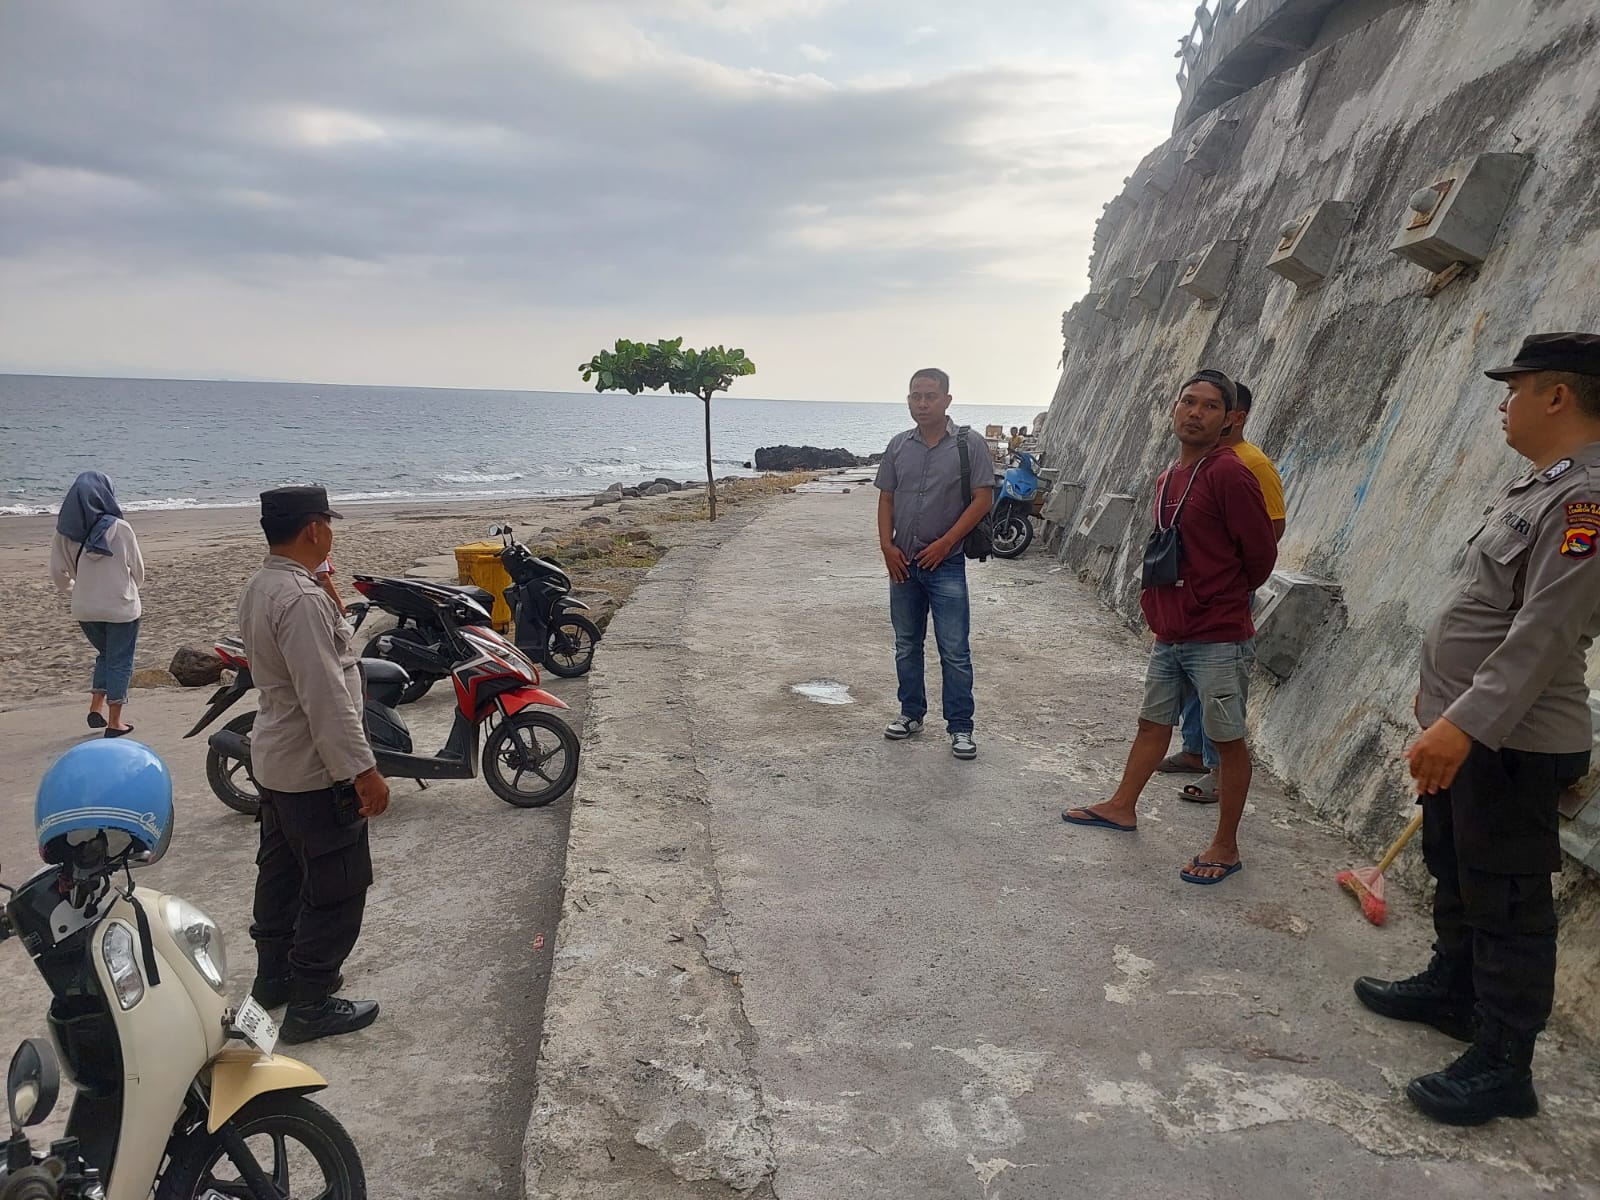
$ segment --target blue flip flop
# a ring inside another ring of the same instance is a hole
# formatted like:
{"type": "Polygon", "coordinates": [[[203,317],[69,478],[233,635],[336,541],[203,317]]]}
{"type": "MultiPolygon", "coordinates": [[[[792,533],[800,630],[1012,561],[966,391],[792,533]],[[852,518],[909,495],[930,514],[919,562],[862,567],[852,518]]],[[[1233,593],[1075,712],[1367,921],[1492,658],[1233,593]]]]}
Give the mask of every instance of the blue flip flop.
{"type": "Polygon", "coordinates": [[[1190,866],[1180,870],[1180,877],[1186,882],[1199,885],[1214,885],[1243,869],[1242,861],[1231,864],[1202,861],[1197,857],[1191,860],[1190,866]],[[1223,868],[1223,874],[1216,876],[1204,876],[1191,873],[1193,868],[1223,868]]]}
{"type": "Polygon", "coordinates": [[[1062,812],[1062,820],[1071,824],[1088,827],[1103,828],[1119,832],[1130,833],[1136,832],[1137,826],[1118,823],[1097,814],[1084,810],[1085,816],[1072,816],[1074,810],[1069,809],[1062,812]]]}

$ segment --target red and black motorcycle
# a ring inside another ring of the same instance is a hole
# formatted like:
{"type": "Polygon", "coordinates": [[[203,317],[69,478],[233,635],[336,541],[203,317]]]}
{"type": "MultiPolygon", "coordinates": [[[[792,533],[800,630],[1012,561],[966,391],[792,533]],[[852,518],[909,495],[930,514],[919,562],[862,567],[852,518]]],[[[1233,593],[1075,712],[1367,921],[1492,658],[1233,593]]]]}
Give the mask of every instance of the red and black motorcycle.
{"type": "MultiPolygon", "coordinates": [[[[490,726],[480,757],[485,780],[498,797],[521,808],[548,805],[571,789],[578,772],[580,744],[569,725],[543,708],[566,709],[568,704],[539,687],[539,672],[530,659],[490,627],[490,615],[474,600],[457,589],[406,581],[411,592],[430,597],[454,659],[451,673],[457,699],[454,721],[445,745],[434,756],[414,753],[411,732],[396,707],[409,678],[404,668],[386,660],[362,659],[366,731],[380,772],[386,777],[428,780],[473,778],[478,770],[480,727],[490,726]]],[[[259,810],[259,793],[250,770],[250,735],[256,712],[238,715],[208,738],[207,776],[214,792],[229,807],[252,816],[259,810]]],[[[237,675],[214,694],[206,712],[185,737],[197,735],[254,686],[243,643],[229,638],[216,645],[216,652],[237,675]]]]}

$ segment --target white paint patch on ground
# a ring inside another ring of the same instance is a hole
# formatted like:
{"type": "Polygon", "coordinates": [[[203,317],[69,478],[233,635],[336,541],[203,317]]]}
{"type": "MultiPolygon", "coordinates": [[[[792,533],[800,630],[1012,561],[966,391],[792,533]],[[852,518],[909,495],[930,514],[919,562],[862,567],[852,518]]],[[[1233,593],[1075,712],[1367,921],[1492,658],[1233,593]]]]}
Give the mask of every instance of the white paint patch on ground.
{"type": "Polygon", "coordinates": [[[976,1155],[968,1154],[966,1161],[978,1178],[983,1188],[983,1196],[988,1197],[990,1187],[994,1180],[1006,1171],[1014,1169],[1024,1169],[1031,1164],[1019,1164],[998,1157],[980,1161],[976,1155]]]}
{"type": "Polygon", "coordinates": [[[1494,1143],[1483,1138],[1462,1138],[1457,1131],[1430,1123],[1395,1096],[1362,1093],[1326,1078],[1282,1073],[1253,1074],[1231,1070],[1214,1061],[1196,1061],[1187,1066],[1187,1078],[1174,1094],[1165,1094],[1142,1080],[1091,1080],[1086,1087],[1089,1101],[1100,1109],[1124,1109],[1144,1115],[1174,1143],[1206,1142],[1221,1135],[1293,1121],[1312,1121],[1338,1129],[1367,1151],[1383,1157],[1435,1157],[1524,1172],[1541,1191],[1555,1190],[1560,1181],[1535,1170],[1514,1156],[1498,1154],[1494,1143]]]}
{"type": "Polygon", "coordinates": [[[791,690],[804,698],[816,703],[827,705],[848,705],[854,702],[850,692],[849,685],[831,680],[815,680],[803,683],[791,685],[791,690]]]}
{"type": "Polygon", "coordinates": [[[1133,1003],[1134,999],[1149,988],[1156,964],[1135,954],[1126,946],[1118,944],[1113,948],[1114,966],[1125,977],[1121,983],[1108,983],[1104,985],[1105,998],[1108,1002],[1126,1005],[1133,1003]]]}
{"type": "Polygon", "coordinates": [[[1034,1080],[1048,1058],[1044,1053],[1004,1049],[984,1042],[975,1048],[931,1047],[936,1052],[952,1055],[975,1070],[977,1076],[961,1085],[959,1101],[941,1098],[925,1101],[919,1106],[919,1123],[925,1135],[935,1142],[956,1147],[976,1143],[984,1147],[1000,1148],[1016,1145],[1026,1137],[1025,1128],[1010,1101],[1034,1090],[1034,1080]]]}
{"type": "Polygon", "coordinates": [[[986,1042],[975,1048],[950,1048],[937,1045],[931,1048],[939,1052],[953,1055],[982,1073],[988,1082],[1014,1099],[1033,1090],[1035,1078],[1048,1058],[1045,1053],[1002,1049],[986,1042]]]}

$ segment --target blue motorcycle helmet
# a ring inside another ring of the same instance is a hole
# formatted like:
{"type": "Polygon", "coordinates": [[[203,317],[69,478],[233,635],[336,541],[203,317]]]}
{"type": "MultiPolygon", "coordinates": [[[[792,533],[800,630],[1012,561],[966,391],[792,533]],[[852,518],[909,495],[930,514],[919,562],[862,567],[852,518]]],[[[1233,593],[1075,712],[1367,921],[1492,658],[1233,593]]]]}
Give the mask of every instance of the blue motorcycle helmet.
{"type": "Polygon", "coordinates": [[[78,848],[91,846],[103,834],[106,860],[150,863],[161,859],[170,844],[174,821],[172,780],[166,765],[150,748],[129,738],[92,740],[73,747],[53,763],[40,780],[34,810],[37,845],[44,861],[61,865],[84,857],[78,848]]]}

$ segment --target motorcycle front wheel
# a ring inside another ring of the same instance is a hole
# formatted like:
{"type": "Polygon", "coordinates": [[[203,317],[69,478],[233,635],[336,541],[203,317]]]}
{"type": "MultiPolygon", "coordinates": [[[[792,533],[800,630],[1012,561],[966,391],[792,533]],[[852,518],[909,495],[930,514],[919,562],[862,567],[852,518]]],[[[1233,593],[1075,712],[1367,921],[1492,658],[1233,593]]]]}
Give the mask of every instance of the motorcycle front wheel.
{"type": "Polygon", "coordinates": [[[199,1200],[207,1196],[257,1197],[247,1176],[256,1172],[280,1197],[303,1196],[329,1200],[365,1200],[367,1193],[363,1169],[358,1152],[344,1127],[329,1112],[305,1097],[269,1092],[250,1101],[215,1134],[193,1135],[174,1149],[156,1193],[156,1200],[199,1200]],[[256,1170],[236,1160],[223,1134],[226,1129],[239,1134],[256,1170]]]}
{"type": "MultiPolygon", "coordinates": [[[[430,644],[422,632],[411,626],[401,626],[370,638],[362,650],[362,657],[390,661],[379,644],[382,637],[387,636],[404,640],[423,646],[430,644]]],[[[399,703],[403,705],[419,699],[429,691],[435,679],[412,675],[400,692],[399,703]]]]}
{"type": "Polygon", "coordinates": [[[528,808],[548,805],[566,793],[577,779],[580,745],[577,736],[559,717],[547,712],[525,710],[499,722],[484,744],[481,761],[486,782],[499,798],[515,806],[528,808]]]}
{"type": "Polygon", "coordinates": [[[601,636],[599,628],[586,618],[572,613],[561,617],[551,630],[544,659],[545,665],[556,675],[569,678],[586,674],[591,668],[597,643],[601,636]]]}
{"type": "MultiPolygon", "coordinates": [[[[206,759],[206,775],[212,790],[225,805],[237,812],[253,817],[258,813],[260,806],[260,794],[247,761],[224,756],[215,749],[208,747],[206,759]]],[[[252,711],[237,716],[224,725],[224,729],[249,737],[257,713],[252,711]]]]}
{"type": "Polygon", "coordinates": [[[1034,532],[1032,523],[1026,515],[1012,508],[994,524],[992,532],[992,549],[996,556],[1009,559],[1017,558],[1025,552],[1031,542],[1034,532]]]}

